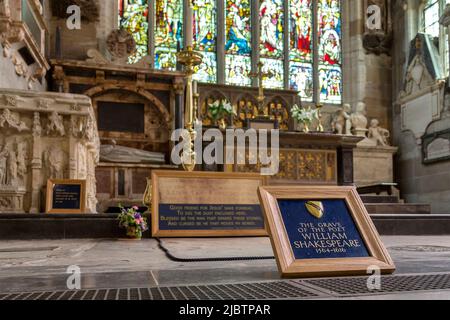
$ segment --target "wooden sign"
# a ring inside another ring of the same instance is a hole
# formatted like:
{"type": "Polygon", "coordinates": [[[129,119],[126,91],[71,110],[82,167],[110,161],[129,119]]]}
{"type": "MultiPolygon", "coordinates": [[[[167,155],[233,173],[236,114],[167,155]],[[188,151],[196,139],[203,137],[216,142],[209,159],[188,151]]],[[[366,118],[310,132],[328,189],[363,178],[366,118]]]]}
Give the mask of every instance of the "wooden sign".
{"type": "Polygon", "coordinates": [[[260,187],[259,192],[278,266],[283,277],[343,276],[348,275],[367,275],[370,268],[377,267],[382,274],[395,272],[395,267],[376,230],[355,188],[351,187],[260,187]]]}
{"type": "Polygon", "coordinates": [[[47,184],[46,207],[46,213],[59,213],[63,214],[68,213],[85,213],[86,207],[86,180],[48,180],[47,184]]]}
{"type": "Polygon", "coordinates": [[[152,236],[157,237],[201,237],[254,236],[267,236],[264,219],[258,196],[258,187],[265,185],[265,178],[257,174],[240,174],[201,172],[163,171],[152,171],[152,236]]]}

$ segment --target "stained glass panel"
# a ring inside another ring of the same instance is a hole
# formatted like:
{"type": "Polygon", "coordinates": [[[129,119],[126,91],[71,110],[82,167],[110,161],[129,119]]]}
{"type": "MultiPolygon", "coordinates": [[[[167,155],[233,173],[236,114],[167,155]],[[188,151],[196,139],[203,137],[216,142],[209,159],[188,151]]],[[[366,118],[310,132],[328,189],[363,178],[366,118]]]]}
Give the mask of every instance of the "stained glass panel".
{"type": "Polygon", "coordinates": [[[250,85],[251,83],[249,76],[251,69],[251,4],[250,0],[225,0],[225,34],[226,72],[225,72],[227,84],[238,85],[250,85]]]}
{"type": "Polygon", "coordinates": [[[135,63],[148,54],[148,7],[147,0],[121,0],[119,3],[119,11],[120,27],[125,29],[133,35],[137,45],[137,51],[129,60],[130,63],[135,63]]]}
{"type": "Polygon", "coordinates": [[[183,0],[155,0],[155,29],[154,33],[155,39],[155,68],[159,69],[176,70],[176,56],[178,43],[182,44],[183,38],[183,0]]]}
{"type": "Polygon", "coordinates": [[[319,40],[319,80],[320,98],[321,102],[330,103],[342,103],[342,72],[341,65],[342,61],[341,50],[341,9],[339,0],[319,0],[318,4],[319,40]]]}
{"type": "Polygon", "coordinates": [[[203,54],[203,60],[202,64],[194,68],[196,74],[194,74],[193,78],[198,81],[208,83],[215,83],[217,79],[217,68],[216,53],[206,52],[204,53],[203,54]]]}
{"type": "Polygon", "coordinates": [[[267,78],[263,79],[263,86],[266,88],[271,88],[275,89],[280,88],[284,88],[284,64],[282,60],[270,59],[261,58],[261,62],[264,64],[262,69],[263,73],[271,73],[267,78]]]}
{"type": "Polygon", "coordinates": [[[236,85],[247,86],[251,85],[251,80],[250,76],[251,70],[251,59],[249,56],[233,55],[226,55],[226,62],[225,60],[226,66],[225,75],[227,80],[227,84],[232,84],[236,85]]]}
{"type": "Polygon", "coordinates": [[[342,69],[338,66],[329,66],[323,65],[319,67],[319,75],[320,95],[320,99],[322,102],[335,103],[342,103],[342,69]]]}
{"type": "Polygon", "coordinates": [[[341,27],[340,0],[319,0],[318,5],[319,33],[319,63],[330,65],[341,65],[341,27]]]}
{"type": "Polygon", "coordinates": [[[439,20],[440,16],[439,11],[439,0],[429,0],[425,8],[424,13],[424,32],[433,36],[434,37],[439,37],[440,29],[439,20]]]}
{"type": "Polygon", "coordinates": [[[290,67],[290,78],[289,80],[291,89],[299,91],[300,96],[301,96],[303,101],[313,101],[314,91],[313,70],[312,65],[307,63],[291,62],[290,67]]]}
{"type": "Polygon", "coordinates": [[[261,34],[260,37],[260,53],[262,57],[273,58],[283,58],[284,52],[283,34],[284,32],[284,9],[283,0],[262,0],[259,13],[260,17],[261,34]]]}
{"type": "Polygon", "coordinates": [[[312,0],[291,0],[290,5],[290,58],[292,61],[303,62],[312,62],[313,38],[312,40],[313,20],[313,15],[312,0]]]}
{"type": "Polygon", "coordinates": [[[208,83],[216,82],[217,76],[217,63],[216,59],[217,39],[217,23],[216,0],[193,0],[193,25],[194,31],[193,42],[195,50],[199,51],[204,53],[204,59],[202,65],[196,68],[197,74],[194,75],[194,79],[201,82],[210,82],[208,83]]]}

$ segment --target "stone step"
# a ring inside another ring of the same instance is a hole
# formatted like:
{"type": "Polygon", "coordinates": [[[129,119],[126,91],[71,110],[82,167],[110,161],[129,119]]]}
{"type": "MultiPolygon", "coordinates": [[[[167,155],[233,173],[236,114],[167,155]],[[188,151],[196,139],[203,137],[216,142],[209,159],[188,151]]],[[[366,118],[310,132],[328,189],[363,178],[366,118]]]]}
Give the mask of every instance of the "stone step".
{"type": "Polygon", "coordinates": [[[395,203],[391,203],[373,204],[367,203],[365,205],[370,215],[371,214],[392,214],[396,215],[415,214],[422,214],[427,215],[431,214],[431,205],[427,204],[411,204],[395,203]]]}
{"type": "Polygon", "coordinates": [[[366,195],[362,195],[361,198],[365,204],[385,204],[400,203],[400,199],[398,197],[394,196],[380,196],[366,195]]]}
{"type": "MultiPolygon", "coordinates": [[[[124,237],[124,231],[117,227],[117,215],[108,215],[104,214],[94,215],[50,215],[44,214],[40,215],[28,214],[0,214],[0,240],[21,240],[44,239],[96,239],[100,238],[115,239],[124,237]]],[[[370,214],[378,231],[382,235],[450,235],[450,215],[420,214],[370,214]]],[[[144,237],[150,237],[150,232],[145,232],[144,237]]]]}
{"type": "Polygon", "coordinates": [[[439,215],[433,214],[412,214],[414,215],[406,214],[399,215],[379,214],[373,214],[371,217],[379,233],[385,236],[391,236],[422,235],[435,236],[450,235],[450,214],[443,214],[439,215]]]}

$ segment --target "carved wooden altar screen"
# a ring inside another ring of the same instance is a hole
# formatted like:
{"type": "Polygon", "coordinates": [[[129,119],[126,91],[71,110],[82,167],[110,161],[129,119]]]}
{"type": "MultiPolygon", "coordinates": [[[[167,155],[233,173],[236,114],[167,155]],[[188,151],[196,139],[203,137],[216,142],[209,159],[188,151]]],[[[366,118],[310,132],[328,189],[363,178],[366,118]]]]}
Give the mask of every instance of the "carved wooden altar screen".
{"type": "Polygon", "coordinates": [[[294,129],[294,123],[290,119],[290,110],[292,106],[296,104],[300,105],[301,102],[297,92],[290,90],[265,90],[265,97],[263,113],[259,112],[258,107],[258,88],[247,88],[209,84],[199,86],[199,117],[202,121],[204,126],[209,126],[213,125],[211,117],[208,111],[209,105],[217,101],[225,101],[233,106],[235,115],[225,120],[228,126],[232,125],[237,128],[250,128],[249,123],[259,117],[264,117],[273,122],[275,127],[285,131],[294,129]]]}

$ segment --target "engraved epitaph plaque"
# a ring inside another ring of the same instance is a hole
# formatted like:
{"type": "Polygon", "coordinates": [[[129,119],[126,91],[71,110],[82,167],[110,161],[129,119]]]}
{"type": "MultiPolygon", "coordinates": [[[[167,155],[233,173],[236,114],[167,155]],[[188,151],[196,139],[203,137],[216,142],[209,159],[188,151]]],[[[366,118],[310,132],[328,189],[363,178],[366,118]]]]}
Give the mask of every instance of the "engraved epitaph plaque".
{"type": "Polygon", "coordinates": [[[162,171],[152,171],[152,236],[157,237],[185,237],[262,236],[267,235],[264,219],[258,197],[257,188],[265,185],[265,178],[256,174],[238,174],[199,172],[162,171]]]}
{"type": "Polygon", "coordinates": [[[100,101],[97,103],[98,107],[98,130],[101,131],[124,132],[133,133],[139,133],[143,134],[145,129],[144,119],[145,117],[145,106],[142,104],[130,103],[108,102],[100,101]]]}
{"type": "Polygon", "coordinates": [[[46,213],[85,213],[86,207],[86,180],[48,180],[47,185],[46,208],[46,213]]]}
{"type": "Polygon", "coordinates": [[[355,188],[351,187],[261,187],[259,192],[278,266],[283,277],[339,276],[348,275],[366,275],[369,268],[376,267],[383,273],[392,273],[395,269],[393,262],[383,244],[355,188]]]}

